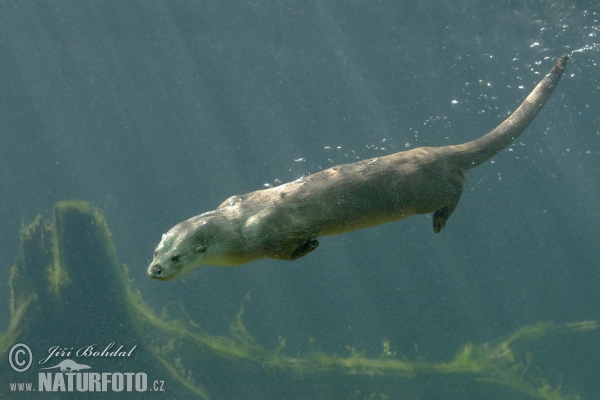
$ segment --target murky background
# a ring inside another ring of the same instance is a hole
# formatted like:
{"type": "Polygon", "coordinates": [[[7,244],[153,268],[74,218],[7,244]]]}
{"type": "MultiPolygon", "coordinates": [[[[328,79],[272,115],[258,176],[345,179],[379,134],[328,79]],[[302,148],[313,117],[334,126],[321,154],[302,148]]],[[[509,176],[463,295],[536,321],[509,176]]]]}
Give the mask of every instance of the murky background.
{"type": "MultiPolygon", "coordinates": [[[[0,199],[1,304],[9,304],[8,271],[18,253],[19,228],[41,214],[49,218],[54,202],[79,198],[97,204],[107,219],[119,256],[148,304],[159,310],[172,300],[180,303],[195,321],[212,334],[227,334],[231,322],[249,292],[244,324],[265,347],[274,349],[284,337],[289,353],[317,348],[344,355],[348,346],[377,358],[384,336],[398,355],[442,361],[451,359],[463,344],[488,342],[537,321],[571,322],[600,319],[600,283],[598,256],[600,229],[600,133],[599,6],[578,1],[426,2],[232,1],[228,2],[64,1],[40,2],[5,1],[0,3],[0,199]],[[441,234],[433,234],[429,215],[322,240],[317,251],[293,263],[265,260],[235,268],[202,267],[180,279],[164,283],[147,279],[146,269],[161,235],[179,221],[215,208],[229,196],[259,189],[266,183],[285,182],[336,165],[422,146],[439,146],[472,140],[492,129],[513,110],[564,52],[574,57],[548,105],[513,146],[471,172],[458,208],[441,234]]],[[[590,399],[598,397],[598,342],[588,339],[575,348],[557,348],[545,362],[545,376],[551,384],[590,399]]],[[[8,306],[0,307],[0,320],[8,321],[8,306]]],[[[325,397],[327,386],[315,389],[314,398],[325,397]]]]}

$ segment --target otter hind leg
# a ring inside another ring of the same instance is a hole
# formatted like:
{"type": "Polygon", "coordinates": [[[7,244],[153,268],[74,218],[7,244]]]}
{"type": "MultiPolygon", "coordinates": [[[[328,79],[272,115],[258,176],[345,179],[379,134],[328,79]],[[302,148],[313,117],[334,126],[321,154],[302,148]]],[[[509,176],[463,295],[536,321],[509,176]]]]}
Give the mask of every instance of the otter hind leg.
{"type": "Polygon", "coordinates": [[[448,180],[448,185],[446,188],[446,193],[445,200],[442,204],[446,203],[443,207],[435,211],[433,215],[433,229],[435,233],[439,233],[445,226],[446,222],[455,210],[458,205],[462,192],[464,181],[464,177],[461,171],[452,178],[448,180]]]}
{"type": "Polygon", "coordinates": [[[439,233],[445,226],[448,219],[454,210],[456,206],[452,207],[446,206],[434,212],[433,217],[433,229],[435,233],[439,233]]]}
{"type": "Polygon", "coordinates": [[[317,248],[319,244],[318,240],[314,239],[312,239],[305,242],[299,246],[293,251],[291,255],[290,260],[295,260],[302,257],[311,252],[317,248]]]}

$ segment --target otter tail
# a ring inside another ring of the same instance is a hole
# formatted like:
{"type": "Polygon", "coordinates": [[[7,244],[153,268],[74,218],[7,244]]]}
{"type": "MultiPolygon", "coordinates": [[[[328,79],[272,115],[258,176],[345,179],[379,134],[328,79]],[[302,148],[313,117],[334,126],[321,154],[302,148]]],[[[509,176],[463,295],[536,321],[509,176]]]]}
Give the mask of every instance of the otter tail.
{"type": "Polygon", "coordinates": [[[480,138],[460,145],[450,146],[455,154],[457,164],[463,171],[478,166],[499,152],[510,144],[527,128],[547,102],[561,78],[569,58],[565,53],[557,61],[549,73],[544,77],[516,110],[496,128],[480,138]]]}

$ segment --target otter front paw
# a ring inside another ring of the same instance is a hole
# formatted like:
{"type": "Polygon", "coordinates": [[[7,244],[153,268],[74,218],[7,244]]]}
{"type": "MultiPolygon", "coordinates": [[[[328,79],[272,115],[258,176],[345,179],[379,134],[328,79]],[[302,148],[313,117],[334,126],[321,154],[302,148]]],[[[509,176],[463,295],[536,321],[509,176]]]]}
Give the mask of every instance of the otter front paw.
{"type": "Polygon", "coordinates": [[[305,242],[296,248],[292,253],[290,260],[295,260],[302,257],[311,252],[317,248],[319,244],[318,240],[314,239],[305,242]]]}

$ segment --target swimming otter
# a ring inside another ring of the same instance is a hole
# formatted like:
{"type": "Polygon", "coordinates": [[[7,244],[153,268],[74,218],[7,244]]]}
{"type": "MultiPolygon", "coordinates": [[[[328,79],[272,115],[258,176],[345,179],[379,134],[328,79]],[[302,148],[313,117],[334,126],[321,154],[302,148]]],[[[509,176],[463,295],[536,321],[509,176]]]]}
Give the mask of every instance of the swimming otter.
{"type": "Polygon", "coordinates": [[[568,59],[568,55],[563,55],[511,116],[486,135],[464,144],[440,147],[424,147],[349,164],[339,165],[280,186],[230,197],[215,210],[193,217],[176,225],[164,234],[154,253],[153,260],[148,269],[149,277],[162,280],[171,279],[200,265],[233,266],[265,258],[295,260],[313,251],[319,244],[317,237],[344,233],[406,218],[415,214],[433,213],[433,230],[439,233],[457,206],[465,181],[464,172],[486,161],[507,146],[526,129],[548,100],[562,76],[568,59]]]}

